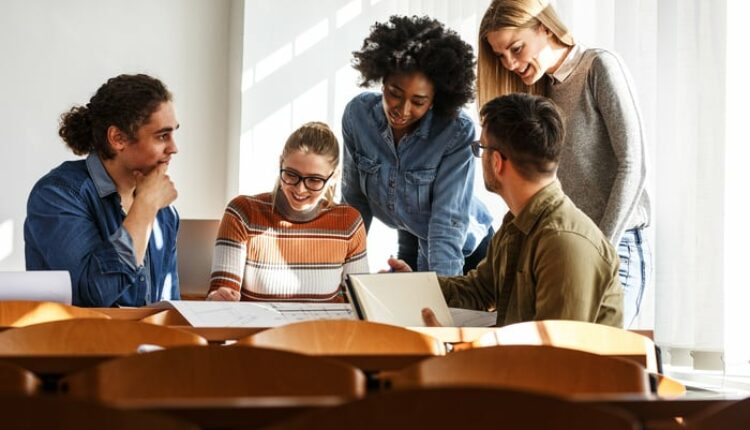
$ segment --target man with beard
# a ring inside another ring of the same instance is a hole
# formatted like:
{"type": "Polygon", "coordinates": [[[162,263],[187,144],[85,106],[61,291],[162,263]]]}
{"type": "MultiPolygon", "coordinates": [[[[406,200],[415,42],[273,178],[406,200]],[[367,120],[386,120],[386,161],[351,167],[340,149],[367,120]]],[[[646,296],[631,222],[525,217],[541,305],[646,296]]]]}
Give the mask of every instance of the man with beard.
{"type": "MultiPolygon", "coordinates": [[[[533,320],[558,319],[578,320],[622,327],[622,291],[618,276],[619,262],[617,252],[592,220],[576,207],[564,193],[556,176],[564,137],[563,121],[554,103],[543,97],[517,93],[496,98],[484,105],[480,113],[483,129],[480,141],[473,144],[474,155],[482,159],[485,187],[502,197],[509,209],[498,232],[493,238],[485,259],[465,276],[440,277],[440,284],[449,306],[479,310],[497,310],[497,326],[533,320]]],[[[411,271],[410,267],[401,260],[389,259],[393,271],[411,271]]],[[[431,309],[424,309],[423,316],[427,325],[438,325],[431,309]]]]}

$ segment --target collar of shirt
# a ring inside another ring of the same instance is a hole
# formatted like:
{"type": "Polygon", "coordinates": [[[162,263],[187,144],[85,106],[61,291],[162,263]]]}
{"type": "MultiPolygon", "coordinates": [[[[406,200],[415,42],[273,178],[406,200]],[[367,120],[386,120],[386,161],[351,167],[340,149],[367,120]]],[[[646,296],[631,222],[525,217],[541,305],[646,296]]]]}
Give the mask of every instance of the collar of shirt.
{"type": "Polygon", "coordinates": [[[534,226],[549,206],[554,204],[565,197],[558,179],[551,183],[540,190],[532,197],[518,216],[511,219],[514,225],[522,232],[527,236],[534,226]]]}
{"type": "MultiPolygon", "coordinates": [[[[372,113],[382,137],[386,136],[392,136],[390,126],[386,118],[382,100],[382,99],[372,107],[372,113]]],[[[409,133],[415,135],[422,139],[428,139],[433,117],[433,109],[429,109],[427,113],[422,117],[418,123],[417,127],[413,133],[409,133]]]]}
{"type": "Polygon", "coordinates": [[[86,165],[90,176],[97,190],[99,197],[103,198],[109,195],[117,192],[116,185],[108,174],[101,160],[98,155],[91,153],[86,159],[86,165]]]}
{"type": "Polygon", "coordinates": [[[281,216],[288,221],[296,223],[307,223],[317,218],[323,210],[322,206],[324,201],[322,200],[314,207],[306,211],[298,211],[293,209],[290,205],[284,193],[279,185],[275,197],[276,209],[281,216]]]}
{"type": "Polygon", "coordinates": [[[575,44],[571,49],[563,62],[557,70],[553,74],[549,75],[552,80],[553,84],[563,82],[572,72],[582,57],[585,50],[584,46],[580,44],[575,44]]]}

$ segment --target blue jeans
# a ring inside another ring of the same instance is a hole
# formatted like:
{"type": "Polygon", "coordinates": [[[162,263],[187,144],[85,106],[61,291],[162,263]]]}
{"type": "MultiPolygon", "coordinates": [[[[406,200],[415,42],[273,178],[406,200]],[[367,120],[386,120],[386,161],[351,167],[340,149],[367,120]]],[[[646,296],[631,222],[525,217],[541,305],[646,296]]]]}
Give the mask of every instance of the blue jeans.
{"type": "Polygon", "coordinates": [[[650,249],[644,236],[642,228],[626,230],[618,246],[618,253],[620,260],[619,276],[623,290],[623,327],[628,329],[639,313],[644,291],[650,280],[652,264],[652,257],[650,249]]]}
{"type": "MultiPolygon", "coordinates": [[[[419,241],[417,237],[406,231],[398,229],[398,258],[405,261],[415,272],[418,266],[419,250],[419,241]]],[[[465,261],[462,273],[466,274],[477,266],[486,255],[489,244],[494,234],[494,230],[491,226],[488,233],[472,254],[465,257],[465,261]]]]}

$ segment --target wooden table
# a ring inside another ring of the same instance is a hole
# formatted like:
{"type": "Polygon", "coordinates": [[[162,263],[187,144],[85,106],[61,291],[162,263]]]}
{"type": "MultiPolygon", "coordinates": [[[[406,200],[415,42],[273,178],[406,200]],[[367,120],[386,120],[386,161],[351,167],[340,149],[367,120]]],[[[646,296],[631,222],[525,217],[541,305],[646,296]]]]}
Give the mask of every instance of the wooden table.
{"type": "Polygon", "coordinates": [[[338,406],[352,400],[347,398],[332,396],[280,396],[278,397],[253,397],[153,399],[118,400],[107,404],[122,409],[162,413],[191,422],[204,429],[220,428],[225,429],[243,429],[264,427],[276,422],[292,418],[299,414],[322,408],[338,406]]]}
{"type": "MultiPolygon", "coordinates": [[[[571,400],[599,407],[622,410],[634,416],[647,428],[652,427],[657,423],[659,428],[671,428],[668,424],[676,424],[674,417],[680,417],[688,421],[697,414],[714,407],[728,406],[737,401],[744,399],[743,396],[725,394],[714,392],[689,392],[684,396],[677,398],[663,398],[653,395],[581,395],[573,396],[571,400]]],[[[678,425],[673,428],[680,428],[678,425]]]]}
{"type": "MultiPolygon", "coordinates": [[[[288,419],[298,414],[326,407],[333,407],[346,403],[349,399],[327,396],[320,397],[254,397],[122,400],[112,403],[116,408],[165,413],[194,423],[204,428],[245,428],[260,427],[281,420],[288,419]]],[[[615,396],[576,396],[569,399],[596,407],[621,410],[636,417],[647,428],[681,428],[674,422],[674,417],[683,417],[687,419],[709,408],[729,405],[741,398],[714,394],[710,396],[675,399],[666,399],[650,396],[619,395],[615,396]],[[664,426],[670,422],[674,423],[674,427],[664,426]]]]}

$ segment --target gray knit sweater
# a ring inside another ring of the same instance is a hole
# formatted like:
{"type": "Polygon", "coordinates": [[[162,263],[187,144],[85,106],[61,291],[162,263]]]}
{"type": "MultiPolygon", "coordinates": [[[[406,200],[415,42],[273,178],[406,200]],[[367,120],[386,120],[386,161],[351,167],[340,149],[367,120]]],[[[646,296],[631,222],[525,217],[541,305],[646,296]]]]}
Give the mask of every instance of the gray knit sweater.
{"type": "Polygon", "coordinates": [[[645,189],[646,167],[646,154],[644,132],[630,76],[622,60],[615,54],[602,49],[586,49],[565,61],[574,61],[571,72],[563,81],[549,80],[548,95],[560,108],[565,119],[566,129],[565,145],[562,151],[558,175],[564,191],[578,207],[598,225],[606,237],[617,247],[624,230],[639,226],[648,225],[650,217],[650,203],[645,189]]]}

